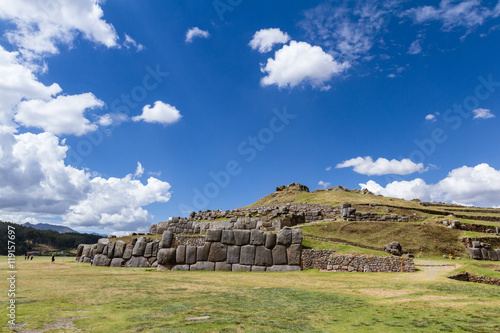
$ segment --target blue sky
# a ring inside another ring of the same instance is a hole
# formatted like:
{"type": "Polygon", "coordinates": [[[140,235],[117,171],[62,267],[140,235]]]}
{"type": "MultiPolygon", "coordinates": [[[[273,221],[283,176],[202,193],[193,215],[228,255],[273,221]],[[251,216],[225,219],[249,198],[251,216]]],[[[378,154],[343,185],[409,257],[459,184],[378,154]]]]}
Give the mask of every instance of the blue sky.
{"type": "Polygon", "coordinates": [[[53,0],[46,2],[26,1],[0,2],[0,129],[0,219],[18,222],[45,222],[67,225],[81,231],[114,232],[145,231],[151,223],[186,214],[191,210],[229,209],[250,204],[280,185],[298,181],[312,189],[342,185],[389,196],[494,207],[500,206],[500,165],[498,120],[500,99],[500,67],[498,59],[500,36],[500,5],[495,1],[398,2],[394,1],[339,2],[333,1],[127,1],[53,0]]]}

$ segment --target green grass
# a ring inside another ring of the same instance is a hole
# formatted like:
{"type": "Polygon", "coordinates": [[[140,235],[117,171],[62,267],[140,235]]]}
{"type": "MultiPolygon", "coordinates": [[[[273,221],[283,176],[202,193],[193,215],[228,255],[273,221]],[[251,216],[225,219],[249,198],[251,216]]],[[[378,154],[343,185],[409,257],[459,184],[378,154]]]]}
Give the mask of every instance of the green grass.
{"type": "MultiPolygon", "coordinates": [[[[433,276],[422,270],[415,273],[321,273],[314,270],[282,273],[234,272],[161,272],[144,269],[135,269],[92,267],[86,264],[56,261],[57,265],[51,265],[48,258],[37,258],[31,262],[18,261],[17,292],[17,322],[27,324],[22,330],[35,330],[59,323],[72,323],[75,329],[90,330],[98,332],[291,332],[428,332],[451,331],[495,332],[500,330],[500,287],[476,284],[446,279],[447,271],[433,276]],[[195,317],[209,315],[208,320],[186,321],[185,317],[195,317]]],[[[0,267],[5,277],[6,258],[2,257],[0,267]]],[[[6,290],[8,284],[3,279],[0,287],[6,290]]],[[[6,293],[2,297],[2,305],[6,304],[6,293]]]]}
{"type": "Polygon", "coordinates": [[[345,241],[351,244],[369,248],[383,250],[384,246],[393,241],[399,242],[402,246],[404,251],[408,251],[416,255],[439,255],[453,253],[451,254],[462,256],[465,254],[465,249],[460,239],[462,232],[458,230],[449,229],[443,226],[435,224],[407,223],[385,222],[347,222],[335,221],[305,226],[301,228],[304,233],[319,237],[336,239],[345,241]]]}
{"type": "Polygon", "coordinates": [[[305,249],[326,250],[335,250],[337,254],[365,255],[372,256],[391,256],[387,252],[381,251],[377,251],[363,248],[354,246],[325,241],[313,239],[306,237],[304,237],[302,244],[305,249]]]}

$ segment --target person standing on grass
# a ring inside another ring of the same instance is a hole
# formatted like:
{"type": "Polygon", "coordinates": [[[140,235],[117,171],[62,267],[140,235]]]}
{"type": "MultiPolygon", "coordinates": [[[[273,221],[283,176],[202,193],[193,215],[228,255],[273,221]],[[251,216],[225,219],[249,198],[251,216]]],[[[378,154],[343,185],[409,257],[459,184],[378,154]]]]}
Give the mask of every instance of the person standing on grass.
{"type": "Polygon", "coordinates": [[[53,264],[55,261],[55,257],[53,253],[52,255],[52,259],[51,260],[53,264]]]}

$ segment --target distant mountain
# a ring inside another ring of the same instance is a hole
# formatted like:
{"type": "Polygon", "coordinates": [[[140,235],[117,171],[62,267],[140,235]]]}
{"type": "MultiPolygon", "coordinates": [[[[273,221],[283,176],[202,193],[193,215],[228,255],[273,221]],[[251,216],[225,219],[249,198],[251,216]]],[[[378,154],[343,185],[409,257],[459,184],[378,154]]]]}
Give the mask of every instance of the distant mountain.
{"type": "Polygon", "coordinates": [[[40,230],[52,230],[61,233],[78,233],[78,232],[68,227],[44,223],[32,224],[28,222],[27,222],[23,224],[23,226],[30,227],[40,230]]]}

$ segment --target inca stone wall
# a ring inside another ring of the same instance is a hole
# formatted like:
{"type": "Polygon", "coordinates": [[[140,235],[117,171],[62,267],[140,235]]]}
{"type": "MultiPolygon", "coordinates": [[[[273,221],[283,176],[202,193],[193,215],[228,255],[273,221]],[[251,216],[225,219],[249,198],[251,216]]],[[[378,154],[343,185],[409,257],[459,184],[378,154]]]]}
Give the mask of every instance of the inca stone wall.
{"type": "Polygon", "coordinates": [[[472,259],[478,260],[482,260],[499,261],[500,259],[500,249],[496,250],[492,248],[491,244],[478,241],[472,241],[472,247],[467,248],[467,252],[468,252],[472,259]]]}
{"type": "Polygon", "coordinates": [[[335,250],[311,250],[307,249],[302,251],[302,269],[327,269],[328,262],[331,255],[335,254],[335,250]]]}
{"type": "Polygon", "coordinates": [[[476,241],[480,243],[487,243],[491,245],[492,247],[496,247],[500,248],[500,237],[466,237],[462,238],[462,240],[466,248],[473,248],[473,242],[476,241]]]}
{"type": "MultiPolygon", "coordinates": [[[[296,271],[301,270],[302,230],[286,227],[276,234],[270,232],[266,233],[258,229],[250,230],[234,230],[208,229],[204,245],[200,246],[188,246],[180,245],[176,248],[162,247],[158,252],[158,270],[175,270],[192,271],[196,270],[211,271],[296,271]]],[[[167,231],[163,235],[171,232],[167,231]]]]}
{"type": "Polygon", "coordinates": [[[381,221],[404,222],[409,222],[409,216],[398,216],[397,214],[383,215],[379,215],[375,213],[368,213],[370,212],[362,213],[357,211],[356,208],[351,207],[351,204],[347,203],[341,206],[341,216],[344,221],[381,221]]]}
{"type": "Polygon", "coordinates": [[[479,283],[488,284],[493,285],[500,286],[500,279],[497,279],[489,277],[473,275],[473,274],[466,272],[460,274],[448,276],[448,278],[460,281],[465,281],[479,283]]]}

